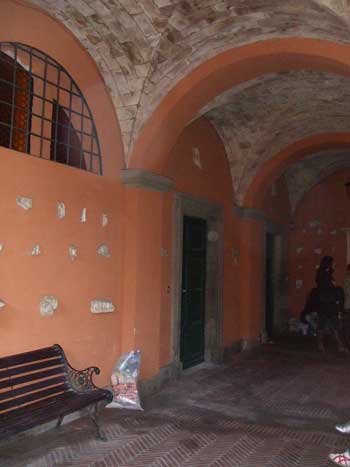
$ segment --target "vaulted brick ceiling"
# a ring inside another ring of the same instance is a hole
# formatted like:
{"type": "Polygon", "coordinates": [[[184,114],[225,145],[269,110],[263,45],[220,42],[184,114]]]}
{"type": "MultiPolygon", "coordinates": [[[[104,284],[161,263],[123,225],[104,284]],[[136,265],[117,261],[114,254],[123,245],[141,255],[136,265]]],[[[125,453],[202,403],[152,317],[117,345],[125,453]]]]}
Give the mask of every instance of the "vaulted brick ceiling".
{"type": "MultiPolygon", "coordinates": [[[[272,38],[301,37],[331,40],[340,43],[350,43],[350,0],[91,0],[31,0],[32,3],[44,9],[64,23],[77,37],[95,60],[111,92],[121,127],[127,156],[142,127],[163,97],[171,88],[198,65],[219,53],[237,46],[272,38]]],[[[242,200],[249,184],[263,162],[287,145],[304,136],[325,131],[348,131],[350,110],[350,80],[324,73],[304,70],[265,76],[239,86],[218,97],[198,115],[204,114],[213,122],[225,145],[230,162],[234,188],[238,202],[242,200]]]]}
{"type": "Polygon", "coordinates": [[[340,150],[338,149],[319,152],[311,155],[291,166],[287,169],[284,175],[286,179],[287,183],[292,211],[294,212],[306,193],[314,186],[328,176],[343,168],[350,169],[350,153],[349,149],[340,150]]]}
{"type": "Polygon", "coordinates": [[[345,132],[350,130],[350,79],[320,72],[308,71],[293,71],[265,76],[239,86],[221,95],[202,111],[215,126],[224,143],[230,164],[233,183],[238,203],[242,202],[245,193],[250,183],[264,162],[292,143],[313,134],[325,132],[345,132]]]}

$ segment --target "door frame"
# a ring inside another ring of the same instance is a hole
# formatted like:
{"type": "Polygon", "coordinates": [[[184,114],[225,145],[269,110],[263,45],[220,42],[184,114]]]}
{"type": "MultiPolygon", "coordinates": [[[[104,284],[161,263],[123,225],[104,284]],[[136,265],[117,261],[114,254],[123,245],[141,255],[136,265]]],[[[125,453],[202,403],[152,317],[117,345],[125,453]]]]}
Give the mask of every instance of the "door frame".
{"type": "Polygon", "coordinates": [[[275,276],[274,280],[275,284],[274,289],[275,293],[274,302],[274,329],[279,333],[283,333],[287,325],[288,311],[287,282],[287,230],[285,226],[278,224],[266,219],[263,231],[263,276],[262,285],[263,307],[263,313],[261,325],[261,341],[265,342],[267,338],[266,325],[266,234],[269,233],[274,235],[274,266],[275,276]]]}
{"type": "Polygon", "coordinates": [[[205,300],[205,341],[204,362],[210,362],[217,363],[222,361],[223,351],[223,289],[224,233],[223,208],[219,204],[180,193],[175,193],[174,198],[173,221],[173,263],[172,324],[172,342],[171,346],[173,363],[182,371],[182,365],[180,358],[181,318],[181,295],[182,273],[183,241],[183,216],[198,217],[207,221],[206,281],[205,300]]]}

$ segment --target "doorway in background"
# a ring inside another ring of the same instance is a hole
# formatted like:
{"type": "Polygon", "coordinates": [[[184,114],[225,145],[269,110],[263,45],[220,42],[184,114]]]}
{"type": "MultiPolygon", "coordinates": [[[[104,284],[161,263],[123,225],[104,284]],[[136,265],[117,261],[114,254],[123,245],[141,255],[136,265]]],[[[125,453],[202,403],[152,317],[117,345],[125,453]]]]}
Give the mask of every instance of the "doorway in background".
{"type": "Polygon", "coordinates": [[[182,273],[181,302],[181,323],[180,346],[180,359],[184,369],[194,366],[204,361],[205,349],[205,290],[206,279],[207,225],[206,220],[194,217],[184,216],[183,225],[183,250],[182,273]]]}

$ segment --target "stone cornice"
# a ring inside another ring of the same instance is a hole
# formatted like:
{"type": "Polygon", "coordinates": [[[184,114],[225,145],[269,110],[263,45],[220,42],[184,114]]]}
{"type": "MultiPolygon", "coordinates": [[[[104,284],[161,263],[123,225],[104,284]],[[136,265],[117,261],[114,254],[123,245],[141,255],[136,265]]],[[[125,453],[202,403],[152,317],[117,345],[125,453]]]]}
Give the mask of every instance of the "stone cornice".
{"type": "Polygon", "coordinates": [[[173,190],[174,181],[169,178],[150,172],[140,169],[122,169],[120,173],[121,173],[121,180],[124,185],[129,188],[139,188],[162,192],[168,192],[173,190]]]}
{"type": "Polygon", "coordinates": [[[251,208],[247,208],[240,206],[235,205],[233,209],[236,216],[240,218],[247,219],[252,219],[264,222],[269,221],[269,218],[262,212],[258,210],[251,208]]]}
{"type": "Polygon", "coordinates": [[[233,209],[234,215],[241,219],[252,219],[264,223],[268,231],[277,232],[287,232],[287,226],[280,224],[278,224],[272,220],[264,213],[258,210],[251,208],[246,208],[238,205],[234,205],[233,209]]]}

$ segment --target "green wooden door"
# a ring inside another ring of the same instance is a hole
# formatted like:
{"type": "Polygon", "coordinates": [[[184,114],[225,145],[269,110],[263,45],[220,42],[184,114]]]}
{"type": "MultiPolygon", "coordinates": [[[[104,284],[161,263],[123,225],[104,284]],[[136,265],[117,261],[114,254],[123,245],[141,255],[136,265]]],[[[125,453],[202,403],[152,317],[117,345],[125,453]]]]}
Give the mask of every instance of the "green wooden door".
{"type": "Polygon", "coordinates": [[[207,228],[206,221],[198,218],[184,216],[183,247],[182,288],[181,313],[181,330],[180,357],[184,369],[196,365],[204,360],[205,340],[205,288],[206,266],[206,246],[207,228]]]}

